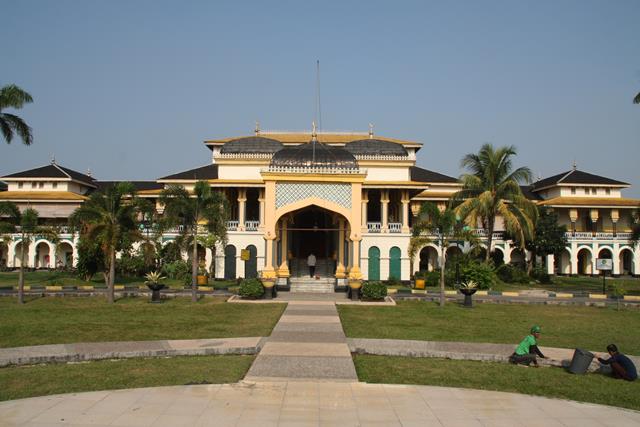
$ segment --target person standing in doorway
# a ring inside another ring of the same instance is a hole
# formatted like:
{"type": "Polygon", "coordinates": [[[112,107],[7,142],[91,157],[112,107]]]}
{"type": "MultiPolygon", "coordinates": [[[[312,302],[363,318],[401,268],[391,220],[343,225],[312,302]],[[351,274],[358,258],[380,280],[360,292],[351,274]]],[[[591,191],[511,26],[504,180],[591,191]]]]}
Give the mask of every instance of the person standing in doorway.
{"type": "Polygon", "coordinates": [[[308,256],[307,262],[308,268],[309,266],[309,271],[310,277],[314,277],[315,273],[316,259],[315,255],[312,253],[308,256]]]}

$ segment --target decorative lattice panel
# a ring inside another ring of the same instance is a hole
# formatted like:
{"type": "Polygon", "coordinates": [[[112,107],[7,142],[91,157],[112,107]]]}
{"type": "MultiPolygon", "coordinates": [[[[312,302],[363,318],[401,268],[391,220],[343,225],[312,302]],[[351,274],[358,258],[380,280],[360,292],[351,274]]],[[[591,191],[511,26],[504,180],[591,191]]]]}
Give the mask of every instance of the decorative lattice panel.
{"type": "Polygon", "coordinates": [[[276,183],[276,208],[278,209],[289,204],[312,197],[314,197],[329,201],[350,210],[352,201],[351,196],[351,184],[346,184],[334,183],[330,184],[310,183],[276,183]]]}

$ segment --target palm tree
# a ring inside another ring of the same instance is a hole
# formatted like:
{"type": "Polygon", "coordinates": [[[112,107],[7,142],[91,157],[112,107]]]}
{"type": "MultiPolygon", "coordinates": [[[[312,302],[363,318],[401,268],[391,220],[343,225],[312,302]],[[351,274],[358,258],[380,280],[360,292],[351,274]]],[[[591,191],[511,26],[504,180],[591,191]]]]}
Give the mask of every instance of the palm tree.
{"type": "Polygon", "coordinates": [[[23,119],[16,115],[2,112],[5,108],[21,109],[25,103],[29,103],[33,102],[31,95],[16,85],[11,84],[0,88],[0,128],[7,143],[10,144],[16,132],[25,145],[29,145],[33,142],[32,130],[24,121],[23,119]]]}
{"type": "Polygon", "coordinates": [[[465,218],[468,224],[475,228],[480,221],[488,234],[487,250],[485,257],[485,263],[489,261],[496,217],[501,215],[506,231],[514,236],[520,247],[524,247],[525,241],[533,236],[534,226],[537,216],[537,210],[535,204],[524,197],[519,184],[531,182],[532,173],[528,167],[520,167],[514,170],[512,164],[512,157],[516,155],[516,150],[514,146],[501,147],[496,149],[490,144],[484,144],[477,154],[468,154],[464,156],[461,162],[462,167],[469,169],[471,173],[463,174],[461,178],[463,188],[454,197],[455,202],[459,203],[454,211],[461,217],[465,218]]]}
{"type": "Polygon", "coordinates": [[[38,212],[32,208],[28,208],[21,212],[17,205],[12,202],[0,202],[0,234],[11,234],[20,233],[21,247],[19,276],[18,283],[18,301],[20,304],[24,303],[24,267],[27,262],[26,257],[31,242],[36,235],[45,237],[50,241],[54,243],[58,240],[58,232],[54,227],[46,226],[42,226],[38,224],[39,216],[38,212]]]}
{"type": "Polygon", "coordinates": [[[226,236],[226,222],[228,215],[227,199],[220,193],[212,191],[208,181],[197,181],[191,193],[182,186],[178,185],[171,185],[162,191],[160,201],[164,206],[164,222],[165,227],[179,226],[185,243],[192,246],[192,301],[197,302],[198,245],[198,237],[200,225],[206,224],[205,230],[208,234],[217,236],[220,241],[226,236]]]}
{"type": "Polygon", "coordinates": [[[640,104],[640,91],[635,97],[633,101],[635,105],[636,104],[640,104]]]}
{"type": "Polygon", "coordinates": [[[433,241],[437,244],[440,250],[439,258],[440,272],[440,306],[445,306],[445,273],[446,251],[451,242],[462,240],[473,241],[474,237],[465,225],[464,222],[457,218],[455,211],[449,207],[441,210],[435,203],[428,202],[423,204],[418,215],[418,218],[413,227],[412,236],[409,246],[409,256],[412,261],[418,249],[433,241]]]}
{"type": "Polygon", "coordinates": [[[110,303],[114,303],[114,289],[116,252],[128,248],[132,243],[141,239],[141,234],[138,228],[138,220],[139,210],[137,202],[135,188],[131,183],[123,182],[107,188],[102,192],[93,193],[85,203],[74,211],[70,218],[72,225],[79,229],[84,238],[90,239],[99,243],[104,254],[106,263],[104,275],[107,288],[107,298],[110,303]]]}

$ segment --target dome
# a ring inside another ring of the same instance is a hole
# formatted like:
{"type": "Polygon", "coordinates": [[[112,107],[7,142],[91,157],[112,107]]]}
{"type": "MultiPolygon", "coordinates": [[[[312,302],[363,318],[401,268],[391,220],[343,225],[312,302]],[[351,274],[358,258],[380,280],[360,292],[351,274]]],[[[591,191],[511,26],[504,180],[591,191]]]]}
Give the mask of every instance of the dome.
{"type": "Polygon", "coordinates": [[[354,155],[373,155],[396,156],[407,156],[408,154],[405,148],[401,144],[377,139],[364,139],[347,143],[344,147],[345,149],[354,155]]]}
{"type": "Polygon", "coordinates": [[[326,169],[341,169],[358,170],[358,163],[353,154],[341,148],[337,147],[328,146],[319,142],[310,142],[305,144],[284,148],[273,155],[269,168],[303,168],[326,169]]]}
{"type": "Polygon", "coordinates": [[[239,138],[227,142],[223,145],[220,151],[222,154],[235,153],[233,154],[246,153],[264,153],[269,154],[274,153],[282,149],[282,143],[276,140],[259,136],[253,136],[249,137],[239,138]]]}

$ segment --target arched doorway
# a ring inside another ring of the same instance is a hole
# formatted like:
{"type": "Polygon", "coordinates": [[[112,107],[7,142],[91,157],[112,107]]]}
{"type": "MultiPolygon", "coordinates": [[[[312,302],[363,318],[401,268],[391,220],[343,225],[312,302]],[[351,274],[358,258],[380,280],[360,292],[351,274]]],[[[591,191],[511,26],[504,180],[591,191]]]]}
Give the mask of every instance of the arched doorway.
{"type": "Polygon", "coordinates": [[[73,248],[69,242],[62,241],[56,245],[56,268],[63,268],[72,267],[73,263],[73,248]]]}
{"type": "Polygon", "coordinates": [[[0,242],[0,268],[6,268],[8,265],[9,260],[8,257],[8,245],[4,243],[0,242]]]}
{"type": "MultiPolygon", "coordinates": [[[[289,259],[289,270],[292,277],[303,277],[308,275],[309,270],[307,264],[308,257],[312,254],[316,257],[315,275],[322,277],[333,277],[335,272],[339,250],[339,244],[340,228],[337,214],[317,206],[312,205],[296,211],[289,215],[286,226],[286,239],[282,235],[285,231],[283,219],[279,220],[279,229],[281,237],[280,252],[276,258],[282,260],[284,254],[289,259]],[[281,246],[286,241],[286,247],[281,246]]],[[[349,235],[347,230],[342,230],[345,236],[349,235]]]]}
{"type": "MultiPolygon", "coordinates": [[[[22,240],[15,245],[13,263],[15,268],[21,267],[22,263],[22,256],[23,248],[24,246],[22,240]]],[[[28,250],[28,248],[25,252],[24,261],[25,259],[25,266],[29,266],[28,253],[27,255],[28,250]]]]}
{"type": "Polygon", "coordinates": [[[568,249],[564,249],[560,254],[555,256],[554,260],[555,260],[556,269],[559,274],[566,275],[571,275],[571,255],[568,249]]]}
{"type": "Polygon", "coordinates": [[[453,265],[456,265],[458,261],[457,259],[463,256],[463,253],[461,249],[457,246],[450,246],[446,251],[445,268],[448,268],[453,265]]]}
{"type": "Polygon", "coordinates": [[[491,253],[490,257],[496,267],[500,266],[500,265],[504,264],[504,254],[502,250],[497,248],[495,248],[495,250],[491,253]]]}
{"type": "MultiPolygon", "coordinates": [[[[607,259],[612,260],[613,256],[612,251],[608,248],[601,248],[598,253],[597,259],[607,259]]],[[[601,271],[596,269],[595,273],[601,273],[601,271]]],[[[608,274],[612,274],[613,272],[608,270],[608,274]]]]}
{"type": "Polygon", "coordinates": [[[253,245],[249,245],[246,249],[249,253],[249,259],[244,261],[245,263],[245,278],[257,278],[257,248],[253,245]]]}
{"type": "Polygon", "coordinates": [[[624,248],[620,250],[619,255],[620,274],[627,275],[636,274],[633,263],[633,255],[632,251],[628,248],[624,248]]]}
{"type": "Polygon", "coordinates": [[[236,280],[236,247],[233,245],[227,245],[224,250],[224,278],[228,280],[236,280]]]}
{"type": "Polygon", "coordinates": [[[430,246],[426,246],[421,249],[419,256],[419,271],[434,271],[438,266],[438,252],[434,247],[430,246]]]}
{"type": "Polygon", "coordinates": [[[394,246],[390,249],[389,254],[389,280],[401,280],[401,252],[400,248],[394,246]]]}
{"type": "Polygon", "coordinates": [[[378,247],[373,246],[368,249],[368,280],[373,281],[380,281],[380,251],[378,247]]]}
{"type": "Polygon", "coordinates": [[[592,267],[592,258],[591,251],[585,248],[581,248],[577,254],[578,264],[578,274],[589,275],[593,274],[592,267]]]}
{"type": "Polygon", "coordinates": [[[48,243],[41,241],[36,246],[35,251],[36,251],[34,263],[35,268],[51,268],[50,264],[51,258],[50,249],[48,243]]]}

